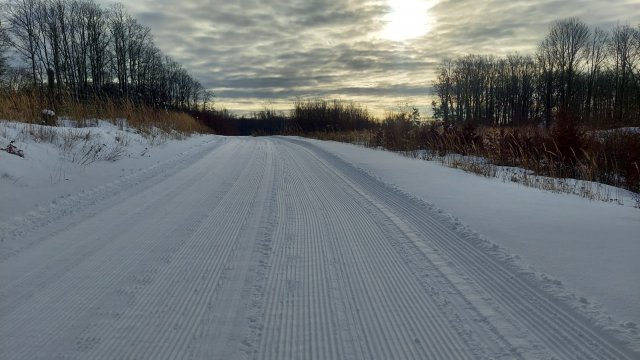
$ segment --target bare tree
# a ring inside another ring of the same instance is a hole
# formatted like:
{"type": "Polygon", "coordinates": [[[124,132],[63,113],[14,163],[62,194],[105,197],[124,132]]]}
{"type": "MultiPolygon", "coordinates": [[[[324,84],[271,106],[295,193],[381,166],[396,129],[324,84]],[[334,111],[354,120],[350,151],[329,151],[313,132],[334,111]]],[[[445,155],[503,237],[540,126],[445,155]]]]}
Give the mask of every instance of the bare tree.
{"type": "Polygon", "coordinates": [[[0,79],[8,72],[7,55],[6,56],[9,46],[9,39],[5,29],[3,25],[2,19],[0,19],[0,79]]]}
{"type": "Polygon", "coordinates": [[[38,50],[38,36],[39,38],[36,13],[38,6],[38,0],[13,0],[9,5],[7,11],[8,18],[14,40],[14,46],[18,53],[24,57],[26,61],[30,64],[32,80],[32,84],[35,89],[38,85],[38,50]]]}
{"type": "Polygon", "coordinates": [[[450,124],[452,116],[453,105],[452,88],[452,81],[451,76],[453,64],[451,60],[445,60],[441,66],[438,72],[437,80],[434,85],[434,91],[439,101],[439,105],[435,100],[433,103],[433,113],[435,118],[443,120],[446,125],[450,124]]]}
{"type": "Polygon", "coordinates": [[[91,80],[93,87],[95,93],[101,92],[106,80],[107,74],[105,70],[107,68],[108,56],[107,49],[110,43],[110,36],[107,25],[108,25],[107,13],[99,6],[92,1],[84,3],[82,14],[87,28],[88,50],[88,56],[91,80]]]}
{"type": "Polygon", "coordinates": [[[537,59],[540,70],[540,77],[538,85],[538,89],[541,99],[544,116],[544,124],[548,129],[551,125],[553,117],[553,112],[556,103],[555,90],[556,78],[555,80],[556,67],[551,50],[550,41],[546,38],[540,43],[537,55],[537,59]]]}
{"type": "Polygon", "coordinates": [[[589,37],[589,27],[577,18],[571,18],[563,20],[559,20],[552,25],[548,35],[542,45],[548,48],[548,53],[558,72],[559,80],[558,78],[559,104],[562,111],[570,111],[572,106],[575,72],[578,67],[580,62],[584,57],[589,37]]]}
{"type": "Polygon", "coordinates": [[[635,54],[636,60],[632,69],[632,73],[634,74],[636,98],[635,103],[636,104],[635,111],[635,115],[632,115],[632,118],[638,119],[638,123],[640,123],[640,23],[636,28],[635,35],[636,39],[635,44],[635,54]]]}
{"type": "Polygon", "coordinates": [[[613,30],[609,47],[609,51],[613,62],[615,77],[615,88],[614,117],[615,121],[622,121],[629,113],[627,104],[632,97],[628,94],[633,75],[633,70],[636,65],[638,53],[636,44],[637,38],[636,30],[628,25],[618,26],[613,30]]]}
{"type": "Polygon", "coordinates": [[[608,40],[608,34],[600,28],[595,28],[590,37],[587,49],[587,69],[588,73],[587,90],[585,105],[586,114],[590,121],[595,118],[594,113],[597,113],[597,109],[593,108],[597,106],[595,99],[596,95],[596,81],[599,76],[606,57],[606,47],[608,40]]]}
{"type": "Polygon", "coordinates": [[[213,108],[213,100],[215,96],[214,92],[211,90],[205,89],[204,91],[203,100],[202,111],[205,112],[210,109],[209,108],[209,107],[213,108]]]}
{"type": "Polygon", "coordinates": [[[128,20],[128,16],[122,4],[116,4],[111,8],[110,17],[110,28],[112,40],[112,44],[113,60],[112,64],[115,70],[115,75],[117,79],[119,90],[122,96],[128,96],[128,70],[127,66],[128,60],[128,29],[127,24],[128,20]]]}

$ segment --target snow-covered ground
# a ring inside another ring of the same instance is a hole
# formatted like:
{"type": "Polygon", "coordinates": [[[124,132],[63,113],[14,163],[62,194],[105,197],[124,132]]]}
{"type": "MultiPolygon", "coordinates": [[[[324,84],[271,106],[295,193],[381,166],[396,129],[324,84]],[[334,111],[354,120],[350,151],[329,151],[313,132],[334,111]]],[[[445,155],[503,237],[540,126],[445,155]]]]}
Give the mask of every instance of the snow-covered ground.
{"type": "Polygon", "coordinates": [[[442,209],[492,244],[500,245],[506,254],[513,254],[513,260],[523,267],[528,267],[549,277],[548,287],[565,296],[577,295],[576,299],[569,299],[577,306],[597,317],[604,316],[606,311],[615,316],[613,322],[625,323],[631,322],[630,326],[640,326],[640,216],[640,209],[634,208],[636,202],[628,191],[621,190],[618,196],[624,196],[623,205],[585,199],[574,195],[553,193],[495,179],[478,176],[442,166],[438,163],[408,158],[386,151],[372,150],[343,143],[308,140],[406,193],[419,198],[442,209]],[[604,312],[597,308],[599,303],[605,306],[604,312]],[[565,294],[567,289],[574,294],[565,294]]]}
{"type": "Polygon", "coordinates": [[[0,120],[0,148],[4,148],[13,140],[16,147],[25,153],[24,159],[0,150],[0,222],[14,216],[19,216],[39,205],[43,206],[66,195],[70,195],[89,190],[135,173],[167,158],[211,140],[198,134],[179,141],[156,129],[146,134],[142,134],[126,126],[126,122],[120,122],[120,126],[104,121],[96,121],[91,127],[73,128],[73,121],[62,121],[62,127],[51,127],[11,122],[0,120]]]}
{"type": "MultiPolygon", "coordinates": [[[[640,356],[638,267],[640,216],[638,209],[545,192],[472,175],[432,163],[350,145],[293,138],[232,138],[201,136],[148,149],[142,157],[145,139],[133,134],[126,156],[116,161],[97,160],[82,166],[59,153],[60,146],[22,141],[26,158],[0,153],[0,214],[0,352],[3,358],[204,358],[460,359],[482,358],[636,359],[640,356]],[[55,160],[67,167],[57,182],[46,178],[55,160]]],[[[112,129],[100,131],[105,147],[122,134],[112,129]]]]}

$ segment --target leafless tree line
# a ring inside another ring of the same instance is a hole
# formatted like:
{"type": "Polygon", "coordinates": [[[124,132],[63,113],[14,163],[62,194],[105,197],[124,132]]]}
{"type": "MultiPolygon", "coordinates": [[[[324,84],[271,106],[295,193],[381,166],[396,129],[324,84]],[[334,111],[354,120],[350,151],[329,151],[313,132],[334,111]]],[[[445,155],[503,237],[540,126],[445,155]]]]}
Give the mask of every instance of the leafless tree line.
{"type": "Polygon", "coordinates": [[[511,125],[542,124],[549,127],[558,115],[570,116],[584,124],[601,125],[640,125],[640,26],[636,28],[626,25],[619,25],[608,32],[598,28],[591,29],[576,17],[555,22],[533,56],[513,55],[502,57],[470,55],[447,61],[440,68],[434,86],[436,98],[432,104],[435,117],[453,125],[472,123],[488,125],[511,125]]]}
{"type": "MultiPolygon", "coordinates": [[[[56,99],[62,96],[70,96],[79,101],[90,99],[98,96],[182,109],[193,109],[204,106],[213,96],[178,63],[162,53],[154,43],[149,28],[140,24],[136,19],[129,15],[120,3],[104,9],[92,0],[7,0],[0,4],[4,9],[5,17],[3,24],[6,30],[0,30],[0,58],[8,52],[8,46],[3,47],[2,36],[24,62],[26,66],[21,73],[14,68],[11,84],[12,89],[25,88],[38,91],[41,95],[56,99]]],[[[0,75],[7,70],[6,62],[0,61],[0,75]]]]}
{"type": "MultiPolygon", "coordinates": [[[[0,80],[4,76],[8,68],[6,56],[7,50],[9,46],[9,39],[3,24],[2,19],[0,19],[0,80]]],[[[0,12],[2,9],[0,6],[0,12]]]]}

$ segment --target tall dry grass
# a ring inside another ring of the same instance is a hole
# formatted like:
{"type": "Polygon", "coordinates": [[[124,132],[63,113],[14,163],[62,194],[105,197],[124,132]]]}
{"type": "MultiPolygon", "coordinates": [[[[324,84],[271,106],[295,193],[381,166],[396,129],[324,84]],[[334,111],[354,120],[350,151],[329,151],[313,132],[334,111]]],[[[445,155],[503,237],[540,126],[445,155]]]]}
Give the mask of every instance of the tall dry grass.
{"type": "Polygon", "coordinates": [[[42,108],[42,101],[34,94],[0,90],[0,119],[10,120],[28,123],[40,123],[40,115],[42,108]]]}
{"type": "Polygon", "coordinates": [[[0,119],[10,120],[28,123],[41,124],[46,121],[43,117],[42,110],[47,109],[53,110],[58,117],[74,120],[81,127],[92,121],[99,119],[111,121],[115,124],[122,123],[121,119],[126,119],[127,125],[143,132],[148,132],[155,127],[167,132],[176,132],[180,134],[205,133],[211,132],[208,128],[189,114],[176,111],[159,109],[143,104],[137,104],[127,100],[119,102],[108,98],[95,97],[86,101],[77,101],[69,97],[64,97],[53,104],[42,99],[37,93],[17,92],[0,92],[0,119]]]}
{"type": "Polygon", "coordinates": [[[389,124],[372,130],[349,132],[320,132],[306,135],[320,139],[353,143],[369,147],[379,147],[409,155],[439,161],[448,166],[459,168],[488,177],[494,177],[503,174],[497,167],[521,168],[527,171],[515,171],[508,175],[509,180],[552,191],[576,193],[585,197],[603,200],[609,196],[600,190],[589,188],[574,188],[578,186],[587,186],[573,181],[558,181],[552,179],[573,179],[610,185],[630,190],[636,193],[640,192],[640,132],[618,130],[600,131],[587,131],[572,124],[557,126],[550,130],[533,127],[494,128],[467,126],[456,128],[445,128],[441,124],[434,123],[425,125],[389,124]]]}

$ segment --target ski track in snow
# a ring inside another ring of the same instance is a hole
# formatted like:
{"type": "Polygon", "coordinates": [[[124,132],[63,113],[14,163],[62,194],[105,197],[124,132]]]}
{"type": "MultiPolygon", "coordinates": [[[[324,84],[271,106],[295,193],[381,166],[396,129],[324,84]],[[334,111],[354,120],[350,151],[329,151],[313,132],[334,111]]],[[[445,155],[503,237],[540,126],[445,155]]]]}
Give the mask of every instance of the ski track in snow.
{"type": "Polygon", "coordinates": [[[105,186],[47,205],[0,226],[0,359],[104,358],[159,359],[568,359],[636,359],[640,357],[612,335],[546,293],[538,283],[513,269],[473,241],[434,207],[407,196],[307,141],[282,138],[229,138],[209,143],[105,186]]]}

